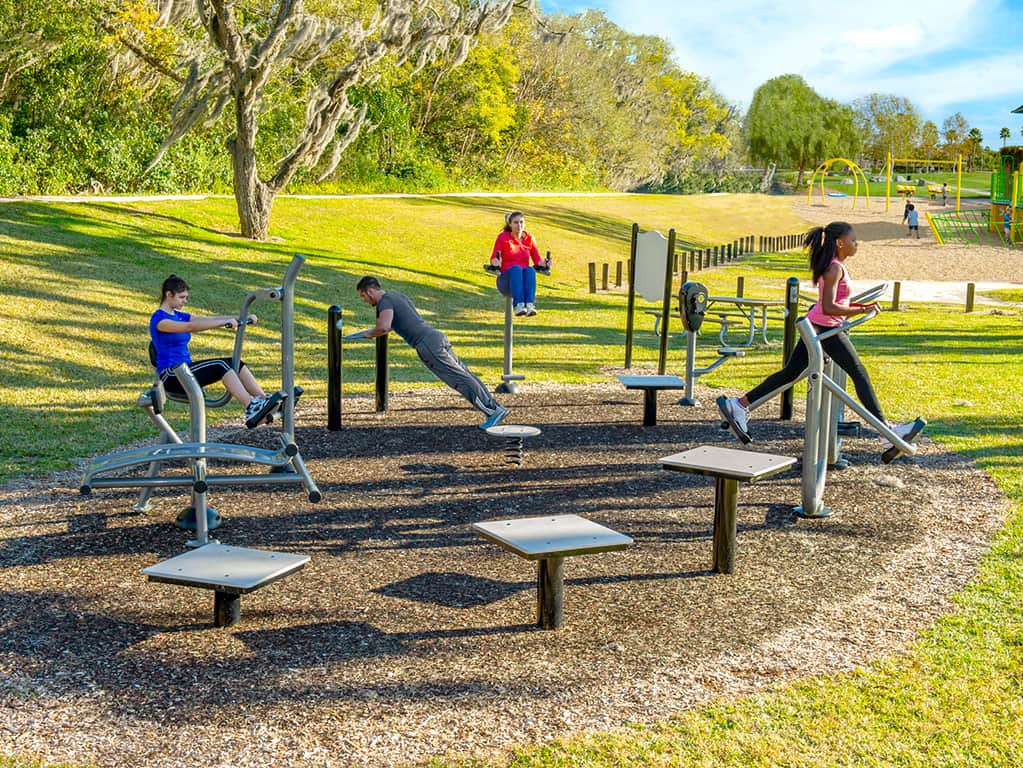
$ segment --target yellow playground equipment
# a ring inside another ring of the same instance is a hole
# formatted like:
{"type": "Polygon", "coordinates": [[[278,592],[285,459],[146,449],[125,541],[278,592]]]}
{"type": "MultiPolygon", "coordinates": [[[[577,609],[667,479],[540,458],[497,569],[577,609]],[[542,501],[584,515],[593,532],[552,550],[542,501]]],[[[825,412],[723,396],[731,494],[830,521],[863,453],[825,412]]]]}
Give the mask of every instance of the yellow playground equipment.
{"type": "MultiPolygon", "coordinates": [[[[894,164],[899,163],[913,164],[919,167],[929,168],[937,165],[954,167],[956,173],[955,196],[955,212],[960,212],[960,192],[962,180],[962,154],[958,155],[956,160],[932,160],[908,158],[894,158],[889,152],[886,169],[886,212],[890,211],[890,203],[894,164]]],[[[915,186],[908,184],[896,183],[896,194],[900,196],[912,196],[917,191],[915,186]]],[[[932,200],[941,195],[941,186],[928,185],[927,192],[932,200]]]]}
{"type": "Polygon", "coordinates": [[[843,163],[851,170],[854,182],[853,207],[855,209],[858,199],[861,177],[866,198],[866,205],[869,209],[870,198],[868,181],[864,173],[856,163],[846,158],[836,157],[822,162],[814,171],[809,182],[807,203],[810,203],[813,191],[814,181],[818,173],[820,174],[820,191],[822,202],[824,202],[825,196],[824,180],[827,173],[833,163],[843,163]]]}

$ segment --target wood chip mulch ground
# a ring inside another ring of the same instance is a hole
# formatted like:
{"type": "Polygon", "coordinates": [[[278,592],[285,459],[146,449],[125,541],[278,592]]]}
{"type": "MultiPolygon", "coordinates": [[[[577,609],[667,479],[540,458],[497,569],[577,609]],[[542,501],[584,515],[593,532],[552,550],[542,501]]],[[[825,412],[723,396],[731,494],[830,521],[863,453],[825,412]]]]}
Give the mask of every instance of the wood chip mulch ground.
{"type": "MultiPolygon", "coordinates": [[[[876,434],[846,439],[850,469],[829,474],[825,498],[836,514],[819,522],[797,519],[791,509],[800,502],[798,469],[739,490],[739,537],[735,574],[710,573],[713,485],[709,479],[661,470],[658,458],[701,444],[739,446],[717,423],[712,391],[699,390],[704,406],[684,409],[670,392],[661,393],[658,427],[641,427],[641,395],[614,384],[564,387],[526,382],[521,394],[504,398],[514,408],[509,422],[539,426],[543,434],[528,441],[523,466],[505,466],[500,442],[476,429],[477,415],[443,387],[392,395],[390,411],[377,415],[371,398],[347,398],[344,429],[328,433],[323,403],[302,402],[296,438],[325,498],[314,506],[297,490],[268,487],[216,490],[211,499],[226,521],[216,534],[224,543],[311,555],[305,570],[242,598],[242,620],[232,628],[212,627],[212,592],[145,582],[141,569],[181,552],[186,535],[171,525],[186,497],[170,490],[157,495],[151,513],[132,515],[133,493],[108,491],[80,498],[76,473],[10,487],[0,494],[0,752],[107,766],[402,765],[445,754],[495,755],[510,747],[633,722],[655,722],[714,699],[748,693],[799,676],[850,669],[904,649],[950,607],[948,598],[965,584],[1006,512],[1003,497],[985,473],[923,438],[918,455],[883,466],[876,434]],[[576,513],[633,537],[631,550],[566,560],[565,626],[556,632],[535,628],[534,565],[487,543],[468,529],[476,520],[576,513]]],[[[795,421],[776,421],[776,407],[755,422],[752,450],[800,456],[803,430],[798,402],[795,421]]],[[[224,429],[221,438],[269,446],[274,430],[224,429]]]]}

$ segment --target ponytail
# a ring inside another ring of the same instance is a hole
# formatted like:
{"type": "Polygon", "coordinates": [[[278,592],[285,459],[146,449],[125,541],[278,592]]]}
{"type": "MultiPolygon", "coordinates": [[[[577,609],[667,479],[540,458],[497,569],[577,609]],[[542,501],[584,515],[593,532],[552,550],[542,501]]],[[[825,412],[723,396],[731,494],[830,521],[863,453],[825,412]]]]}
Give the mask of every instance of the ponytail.
{"type": "Polygon", "coordinates": [[[162,282],[160,301],[162,304],[168,293],[177,294],[191,289],[185,280],[177,275],[172,274],[162,282]]]}
{"type": "Polygon", "coordinates": [[[509,233],[512,231],[510,222],[514,218],[518,216],[523,216],[523,213],[520,211],[514,211],[505,215],[505,225],[503,229],[504,232],[509,233]]]}
{"type": "Polygon", "coordinates": [[[824,227],[818,226],[811,229],[804,236],[803,245],[809,252],[809,264],[811,269],[814,286],[821,279],[834,259],[837,253],[837,240],[852,230],[851,224],[843,222],[833,222],[824,227]]]}

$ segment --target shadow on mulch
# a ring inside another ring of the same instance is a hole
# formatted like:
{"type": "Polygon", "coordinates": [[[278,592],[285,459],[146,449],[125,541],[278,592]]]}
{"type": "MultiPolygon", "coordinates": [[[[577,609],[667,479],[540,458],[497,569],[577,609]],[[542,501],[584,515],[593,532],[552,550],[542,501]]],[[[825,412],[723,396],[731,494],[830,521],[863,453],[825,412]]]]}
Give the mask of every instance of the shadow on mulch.
{"type": "MultiPolygon", "coordinates": [[[[659,458],[699,444],[738,445],[718,428],[711,395],[700,408],[683,408],[663,393],[658,427],[640,427],[642,399],[613,386],[529,387],[506,401],[514,408],[509,422],[537,425],[543,434],[526,442],[523,466],[504,465],[503,444],[476,429],[477,415],[452,393],[439,389],[392,395],[390,412],[376,415],[371,398],[346,398],[343,430],[327,432],[321,403],[303,403],[296,440],[325,497],[315,506],[299,490],[274,487],[215,490],[211,500],[226,521],[215,533],[223,543],[309,554],[312,562],[300,573],[242,598],[242,622],[231,629],[213,629],[211,592],[144,582],[142,568],[181,552],[186,535],[171,526],[185,496],[159,492],[148,515],[130,514],[134,493],[102,492],[83,500],[69,484],[32,497],[9,493],[0,509],[0,658],[9,682],[0,688],[6,706],[30,719],[57,700],[84,716],[143,727],[118,748],[102,746],[89,754],[105,764],[129,764],[123,750],[163,749],[182,764],[202,764],[174,750],[181,732],[215,727],[218,736],[263,724],[359,763],[387,765],[456,749],[468,751],[636,720],[660,719],[715,696],[736,694],[800,674],[842,669],[899,649],[946,607],[945,597],[963,585],[1001,518],[1000,495],[984,474],[925,440],[917,456],[882,466],[876,437],[848,438],[843,448],[852,468],[829,474],[826,498],[837,514],[823,521],[798,520],[791,509],[800,503],[799,468],[740,490],[736,574],[710,573],[714,484],[709,479],[660,470],[659,458]],[[624,552],[569,558],[565,567],[565,627],[553,633],[535,628],[535,566],[479,538],[468,526],[483,519],[576,513],[633,537],[635,545],[624,552]],[[401,733],[399,752],[381,743],[401,733]]],[[[802,422],[756,421],[754,451],[800,456],[802,422]]],[[[51,726],[54,755],[76,743],[72,727],[51,726]]],[[[240,429],[230,439],[269,446],[274,431],[240,429]]],[[[237,764],[267,759],[269,747],[256,743],[235,754],[237,764]]]]}

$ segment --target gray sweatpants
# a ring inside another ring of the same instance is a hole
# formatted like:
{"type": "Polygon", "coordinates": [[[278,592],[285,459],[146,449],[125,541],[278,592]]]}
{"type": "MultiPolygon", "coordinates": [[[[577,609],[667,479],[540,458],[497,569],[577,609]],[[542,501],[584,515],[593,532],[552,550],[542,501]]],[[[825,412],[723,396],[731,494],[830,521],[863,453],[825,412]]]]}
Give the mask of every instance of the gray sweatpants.
{"type": "Polygon", "coordinates": [[[454,352],[448,338],[442,333],[438,331],[424,338],[415,348],[420,359],[434,375],[461,394],[468,402],[488,416],[494,413],[498,404],[491,393],[476,375],[472,373],[454,352]]]}

